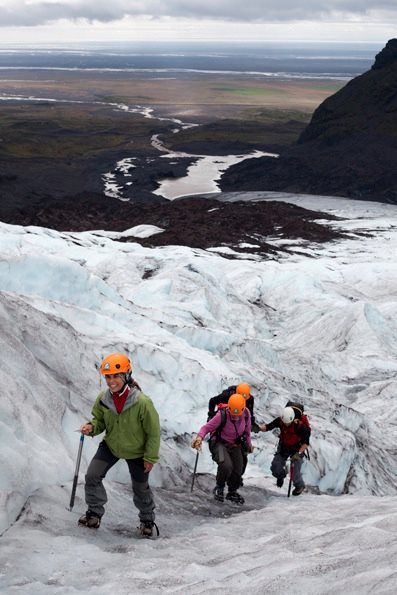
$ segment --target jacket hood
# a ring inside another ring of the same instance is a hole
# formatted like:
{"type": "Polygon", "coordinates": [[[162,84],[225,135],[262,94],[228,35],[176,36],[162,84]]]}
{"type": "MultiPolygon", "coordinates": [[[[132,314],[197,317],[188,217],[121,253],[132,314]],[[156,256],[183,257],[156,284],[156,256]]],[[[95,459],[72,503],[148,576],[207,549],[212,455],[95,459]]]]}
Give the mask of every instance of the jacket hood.
{"type": "MultiPolygon", "coordinates": [[[[139,398],[142,393],[140,389],[135,386],[131,386],[123,410],[124,411],[129,408],[136,404],[139,398]]],[[[104,406],[113,411],[117,414],[117,412],[112,395],[111,391],[107,388],[102,395],[100,400],[104,406]]]]}

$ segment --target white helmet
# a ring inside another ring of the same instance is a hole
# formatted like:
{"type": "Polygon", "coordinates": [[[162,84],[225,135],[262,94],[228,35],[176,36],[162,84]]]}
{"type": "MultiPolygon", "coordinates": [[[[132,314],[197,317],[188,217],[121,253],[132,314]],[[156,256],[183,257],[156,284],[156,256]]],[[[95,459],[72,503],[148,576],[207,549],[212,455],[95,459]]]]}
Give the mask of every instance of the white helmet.
{"type": "Polygon", "coordinates": [[[295,413],[292,407],[285,407],[282,412],[281,418],[284,424],[289,425],[294,421],[295,417],[295,413]]]}

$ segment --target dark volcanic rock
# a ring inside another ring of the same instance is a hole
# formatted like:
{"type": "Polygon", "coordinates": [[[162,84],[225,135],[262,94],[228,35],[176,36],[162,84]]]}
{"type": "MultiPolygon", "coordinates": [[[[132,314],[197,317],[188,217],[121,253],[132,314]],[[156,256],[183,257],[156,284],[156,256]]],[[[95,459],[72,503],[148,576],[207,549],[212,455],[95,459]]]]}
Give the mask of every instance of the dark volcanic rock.
{"type": "Polygon", "coordinates": [[[352,80],[342,89],[324,101],[314,113],[311,121],[301,135],[296,145],[282,152],[278,159],[263,158],[242,162],[230,168],[222,177],[221,186],[223,191],[262,190],[344,196],[360,199],[397,203],[397,39],[392,39],[378,55],[371,70],[352,80]]]}
{"type": "Polygon", "coordinates": [[[101,195],[88,193],[48,204],[43,204],[39,209],[33,208],[18,212],[17,221],[15,212],[11,222],[23,225],[34,225],[47,227],[63,231],[79,231],[105,229],[111,231],[121,231],[142,224],[151,224],[163,228],[163,232],[144,239],[133,237],[121,238],[120,241],[133,241],[149,247],[172,245],[180,245],[205,249],[213,247],[227,246],[239,253],[258,254],[274,254],[285,249],[275,247],[268,243],[268,238],[283,238],[321,242],[331,241],[343,235],[322,223],[316,223],[315,219],[336,220],[333,216],[277,201],[249,202],[240,201],[232,202],[221,202],[217,200],[198,197],[155,203],[132,203],[106,198],[101,195]]]}
{"type": "Polygon", "coordinates": [[[154,194],[153,191],[158,188],[158,179],[186,176],[186,170],[195,160],[191,158],[183,158],[172,160],[165,160],[158,156],[134,154],[134,166],[129,171],[129,186],[126,185],[126,178],[117,168],[117,162],[132,155],[124,151],[109,151],[104,155],[70,160],[33,158],[0,160],[0,220],[12,223],[18,223],[20,219],[19,213],[26,211],[28,213],[45,208],[51,208],[75,195],[76,202],[80,195],[100,195],[104,189],[103,173],[111,172],[115,177],[115,182],[123,187],[123,197],[139,203],[144,202],[158,203],[167,200],[154,194]]]}

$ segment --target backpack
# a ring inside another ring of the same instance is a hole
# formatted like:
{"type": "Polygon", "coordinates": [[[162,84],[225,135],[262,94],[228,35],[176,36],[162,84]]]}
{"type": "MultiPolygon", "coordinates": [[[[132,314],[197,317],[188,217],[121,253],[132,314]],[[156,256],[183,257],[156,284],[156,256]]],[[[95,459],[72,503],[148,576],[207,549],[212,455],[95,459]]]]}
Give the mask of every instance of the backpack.
{"type": "Polygon", "coordinates": [[[209,421],[217,412],[219,410],[226,406],[230,397],[234,394],[236,389],[236,385],[232,385],[225,389],[219,394],[211,398],[208,403],[208,412],[207,421],[209,421]],[[213,402],[214,400],[219,401],[214,407],[214,411],[211,411],[211,401],[213,402]]]}
{"type": "Polygon", "coordinates": [[[227,404],[219,404],[217,410],[215,414],[219,411],[221,412],[221,422],[217,429],[210,435],[210,441],[209,443],[214,445],[220,438],[221,432],[226,423],[227,419],[226,411],[227,409],[227,404]]]}
{"type": "Polygon", "coordinates": [[[285,407],[291,407],[294,411],[295,415],[295,419],[300,420],[306,427],[310,428],[310,423],[308,418],[306,414],[304,414],[304,406],[303,404],[292,401],[288,401],[285,407]]]}

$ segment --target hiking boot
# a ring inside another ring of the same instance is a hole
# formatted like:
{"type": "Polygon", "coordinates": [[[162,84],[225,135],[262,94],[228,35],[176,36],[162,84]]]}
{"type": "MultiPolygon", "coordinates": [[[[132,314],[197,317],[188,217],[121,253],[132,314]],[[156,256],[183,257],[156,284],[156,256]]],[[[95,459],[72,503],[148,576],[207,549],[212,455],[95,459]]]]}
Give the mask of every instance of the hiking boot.
{"type": "Polygon", "coordinates": [[[235,491],[229,491],[226,496],[226,499],[232,502],[239,504],[244,504],[245,501],[244,498],[235,491]]]}
{"type": "Polygon", "coordinates": [[[147,520],[149,521],[142,521],[139,528],[140,532],[143,537],[149,538],[154,536],[154,531],[156,531],[157,535],[155,536],[159,536],[159,530],[155,522],[151,521],[147,520]]]}
{"type": "Polygon", "coordinates": [[[305,487],[306,486],[301,486],[299,487],[294,487],[296,488],[292,491],[292,495],[294,496],[297,496],[301,494],[304,491],[305,487]]]}
{"type": "Polygon", "coordinates": [[[93,511],[88,510],[86,513],[79,518],[78,523],[80,525],[95,529],[99,528],[101,521],[101,517],[95,513],[91,512],[93,511]]]}
{"type": "Polygon", "coordinates": [[[283,486],[284,480],[283,478],[277,478],[276,484],[278,488],[281,488],[283,486]]]}
{"type": "Polygon", "coordinates": [[[213,491],[214,497],[214,499],[220,502],[224,502],[224,488],[222,487],[217,485],[214,489],[213,491]]]}

